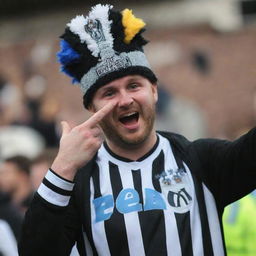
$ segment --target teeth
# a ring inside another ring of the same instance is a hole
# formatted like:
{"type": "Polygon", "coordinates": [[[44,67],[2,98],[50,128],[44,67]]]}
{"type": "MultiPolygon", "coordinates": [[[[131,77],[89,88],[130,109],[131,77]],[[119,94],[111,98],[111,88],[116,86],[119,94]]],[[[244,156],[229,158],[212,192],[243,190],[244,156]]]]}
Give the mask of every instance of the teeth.
{"type": "Polygon", "coordinates": [[[121,117],[128,117],[133,115],[137,113],[136,112],[132,112],[132,113],[127,114],[121,117]]]}

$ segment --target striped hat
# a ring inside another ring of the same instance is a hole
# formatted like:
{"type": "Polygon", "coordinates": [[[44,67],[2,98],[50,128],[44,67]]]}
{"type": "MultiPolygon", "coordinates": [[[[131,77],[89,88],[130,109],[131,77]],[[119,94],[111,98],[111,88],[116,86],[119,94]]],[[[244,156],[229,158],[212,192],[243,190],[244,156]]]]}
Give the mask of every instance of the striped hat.
{"type": "Polygon", "coordinates": [[[60,45],[62,49],[57,53],[58,61],[60,62],[62,71],[73,78],[73,83],[78,83],[84,96],[84,106],[87,108],[94,93],[99,87],[123,76],[137,74],[147,78],[153,83],[158,80],[152,71],[143,50],[143,46],[148,42],[140,35],[145,31],[145,24],[142,20],[135,17],[131,10],[126,9],[121,12],[114,11],[112,5],[104,5],[98,4],[92,8],[87,17],[77,16],[68,23],[64,33],[61,37],[60,45]]]}

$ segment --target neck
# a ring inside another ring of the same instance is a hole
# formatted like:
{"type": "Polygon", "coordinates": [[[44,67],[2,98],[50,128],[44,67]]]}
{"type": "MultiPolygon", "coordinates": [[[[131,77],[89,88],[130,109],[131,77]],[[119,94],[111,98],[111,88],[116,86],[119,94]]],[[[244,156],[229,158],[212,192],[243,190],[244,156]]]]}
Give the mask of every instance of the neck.
{"type": "Polygon", "coordinates": [[[138,144],[132,144],[118,145],[109,140],[106,139],[107,144],[111,151],[117,155],[121,157],[129,159],[135,161],[141,158],[151,150],[155,144],[157,140],[157,136],[155,132],[151,132],[153,133],[144,141],[138,144]]]}

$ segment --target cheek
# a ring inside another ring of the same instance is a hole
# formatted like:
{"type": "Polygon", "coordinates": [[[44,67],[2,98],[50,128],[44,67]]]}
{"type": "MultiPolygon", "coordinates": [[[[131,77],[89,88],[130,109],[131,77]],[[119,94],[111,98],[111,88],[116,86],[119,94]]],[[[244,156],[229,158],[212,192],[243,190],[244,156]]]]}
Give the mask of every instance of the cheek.
{"type": "Polygon", "coordinates": [[[147,93],[144,94],[139,97],[139,100],[143,106],[151,107],[152,106],[156,104],[157,100],[157,94],[147,93]]]}

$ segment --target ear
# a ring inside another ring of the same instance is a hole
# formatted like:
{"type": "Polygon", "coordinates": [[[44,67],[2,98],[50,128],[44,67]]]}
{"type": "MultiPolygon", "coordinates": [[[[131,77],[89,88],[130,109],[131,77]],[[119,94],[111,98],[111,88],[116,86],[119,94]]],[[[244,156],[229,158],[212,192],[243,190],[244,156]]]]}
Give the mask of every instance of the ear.
{"type": "Polygon", "coordinates": [[[92,114],[96,112],[96,110],[92,102],[88,105],[88,106],[87,110],[92,113],[92,114]]]}
{"type": "Polygon", "coordinates": [[[157,83],[153,83],[155,84],[152,84],[152,91],[155,103],[158,101],[158,96],[157,83]]]}

